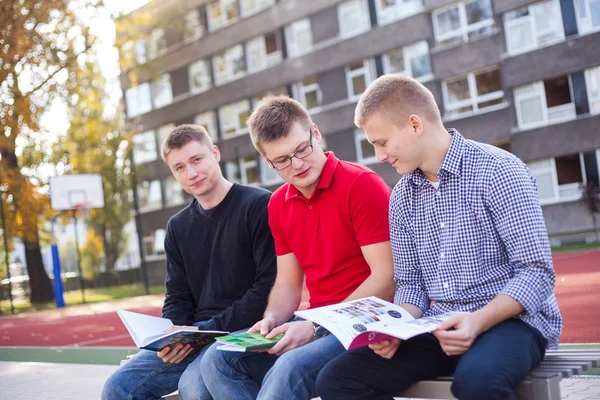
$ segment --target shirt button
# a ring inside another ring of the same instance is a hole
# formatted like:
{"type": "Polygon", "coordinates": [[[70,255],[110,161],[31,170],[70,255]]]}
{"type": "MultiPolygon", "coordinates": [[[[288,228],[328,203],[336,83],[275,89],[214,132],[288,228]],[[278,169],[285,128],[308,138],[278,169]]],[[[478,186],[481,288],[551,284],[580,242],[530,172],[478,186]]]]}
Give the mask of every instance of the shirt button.
{"type": "Polygon", "coordinates": [[[441,222],[440,225],[441,228],[445,228],[446,226],[444,222],[441,222]]]}
{"type": "Polygon", "coordinates": [[[308,209],[312,209],[312,207],[314,206],[310,205],[309,204],[308,209]]]}
{"type": "Polygon", "coordinates": [[[449,287],[449,285],[446,281],[444,284],[443,282],[443,287],[446,289],[450,288],[449,287]]]}
{"type": "Polygon", "coordinates": [[[440,257],[442,260],[445,256],[445,255],[442,251],[442,253],[440,253],[440,257]]]}
{"type": "Polygon", "coordinates": [[[439,196],[437,197],[441,196],[441,193],[438,189],[436,192],[436,196],[439,196]]]}

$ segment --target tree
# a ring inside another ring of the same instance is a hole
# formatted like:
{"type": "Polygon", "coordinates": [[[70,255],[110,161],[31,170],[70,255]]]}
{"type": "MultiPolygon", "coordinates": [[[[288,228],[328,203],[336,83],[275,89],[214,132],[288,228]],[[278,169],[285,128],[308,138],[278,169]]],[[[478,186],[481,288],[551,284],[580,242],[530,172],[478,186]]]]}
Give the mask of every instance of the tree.
{"type": "Polygon", "coordinates": [[[81,258],[81,265],[83,273],[85,279],[94,279],[100,271],[100,268],[104,260],[103,251],[103,244],[102,239],[98,236],[94,230],[88,230],[85,241],[80,250],[81,258]]]}
{"type": "Polygon", "coordinates": [[[581,201],[583,202],[588,210],[592,216],[596,237],[596,242],[600,243],[600,236],[599,229],[596,216],[597,213],[600,213],[600,188],[593,181],[589,181],[582,184],[582,189],[583,189],[581,201]]]}
{"type": "Polygon", "coordinates": [[[16,0],[0,2],[0,127],[0,169],[4,186],[2,195],[6,205],[7,237],[20,237],[24,245],[27,268],[30,280],[31,292],[30,298],[32,303],[53,301],[52,286],[43,266],[40,248],[42,222],[49,216],[48,197],[43,188],[44,182],[35,175],[36,168],[46,162],[40,125],[40,119],[56,99],[66,98],[68,94],[65,86],[69,70],[77,65],[75,60],[92,46],[93,41],[87,29],[75,13],[77,7],[92,7],[100,5],[98,1],[88,0],[71,1],[67,0],[16,0]]]}

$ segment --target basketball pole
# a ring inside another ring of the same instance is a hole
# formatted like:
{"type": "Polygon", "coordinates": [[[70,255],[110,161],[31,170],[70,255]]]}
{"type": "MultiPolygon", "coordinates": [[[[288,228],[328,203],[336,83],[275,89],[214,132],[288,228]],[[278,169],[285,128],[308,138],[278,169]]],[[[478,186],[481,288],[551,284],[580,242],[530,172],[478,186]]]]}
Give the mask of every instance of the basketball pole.
{"type": "Polygon", "coordinates": [[[82,302],[86,304],[85,293],[85,284],[82,270],[81,265],[81,258],[79,246],[78,229],[78,225],[77,210],[76,208],[72,210],[73,214],[74,227],[74,231],[76,251],[77,264],[79,276],[80,286],[82,298],[82,302]]]}
{"type": "MultiPolygon", "coordinates": [[[[2,193],[0,193],[0,216],[2,220],[2,225],[3,239],[5,260],[7,271],[9,298],[10,303],[11,313],[14,314],[14,307],[12,293],[12,286],[9,261],[7,233],[6,226],[2,193]]],[[[0,175],[0,186],[3,186],[2,181],[0,175]]]]}

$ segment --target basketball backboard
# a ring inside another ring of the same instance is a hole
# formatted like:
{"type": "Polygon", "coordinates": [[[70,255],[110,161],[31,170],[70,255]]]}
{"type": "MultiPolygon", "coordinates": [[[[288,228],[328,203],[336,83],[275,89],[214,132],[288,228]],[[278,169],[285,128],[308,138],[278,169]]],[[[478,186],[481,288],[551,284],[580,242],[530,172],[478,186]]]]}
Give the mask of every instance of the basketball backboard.
{"type": "Polygon", "coordinates": [[[104,197],[101,174],[77,174],[75,175],[65,175],[50,177],[49,183],[50,185],[50,192],[51,208],[58,211],[75,209],[82,206],[85,208],[104,208],[104,197]]]}

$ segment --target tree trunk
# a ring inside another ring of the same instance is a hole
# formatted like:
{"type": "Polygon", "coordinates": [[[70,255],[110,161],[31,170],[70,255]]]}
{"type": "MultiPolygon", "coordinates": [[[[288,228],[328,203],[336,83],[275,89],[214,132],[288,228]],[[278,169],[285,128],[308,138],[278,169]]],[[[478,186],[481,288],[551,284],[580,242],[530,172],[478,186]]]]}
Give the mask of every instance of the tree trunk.
{"type": "Polygon", "coordinates": [[[54,294],[52,284],[45,270],[43,265],[40,247],[37,241],[33,242],[25,242],[24,240],[26,263],[30,285],[30,299],[31,303],[44,303],[54,301],[54,294]]]}
{"type": "Polygon", "coordinates": [[[105,258],[105,264],[106,272],[113,273],[114,271],[114,266],[116,262],[113,249],[112,243],[109,237],[109,233],[107,229],[106,224],[102,224],[102,235],[104,248],[105,258]]]}

